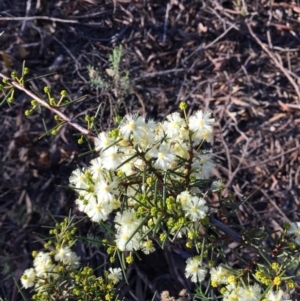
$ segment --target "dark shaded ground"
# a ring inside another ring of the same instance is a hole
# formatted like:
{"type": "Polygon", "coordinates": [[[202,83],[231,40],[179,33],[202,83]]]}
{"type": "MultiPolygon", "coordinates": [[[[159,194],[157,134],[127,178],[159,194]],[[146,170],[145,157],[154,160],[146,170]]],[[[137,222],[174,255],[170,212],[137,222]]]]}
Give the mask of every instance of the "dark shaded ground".
{"type": "MultiPolygon", "coordinates": [[[[256,220],[259,225],[268,224],[278,229],[283,221],[298,221],[300,217],[299,209],[300,137],[299,59],[300,41],[300,3],[288,1],[157,1],[57,1],[33,1],[1,0],[0,5],[0,32],[4,31],[0,46],[2,57],[0,71],[7,74],[14,70],[20,71],[24,59],[32,77],[54,72],[49,77],[29,82],[37,90],[49,84],[58,96],[61,89],[66,89],[73,100],[87,94],[85,99],[66,109],[65,114],[84,125],[85,113],[94,114],[101,104],[97,126],[101,131],[112,125],[114,108],[121,114],[138,111],[150,118],[161,119],[167,114],[176,110],[181,100],[186,100],[191,112],[199,108],[211,110],[217,121],[213,146],[217,164],[214,177],[224,180],[237,197],[237,202],[251,192],[257,191],[248,201],[239,207],[238,218],[241,226],[250,226],[256,220]],[[114,46],[123,45],[124,54],[121,69],[130,71],[131,88],[121,97],[118,89],[103,92],[90,85],[87,65],[97,67],[100,73],[109,78],[105,71],[109,66],[108,57],[114,46]]],[[[24,270],[31,265],[31,250],[43,248],[38,233],[46,235],[48,231],[41,227],[50,223],[48,211],[57,216],[67,215],[70,208],[74,208],[74,193],[57,185],[67,185],[70,174],[77,164],[84,166],[90,157],[78,158],[78,154],[88,149],[86,144],[78,147],[76,131],[65,126],[59,135],[39,138],[45,131],[41,121],[42,115],[48,128],[53,127],[52,114],[44,110],[41,115],[23,116],[30,100],[21,93],[17,93],[15,102],[9,106],[5,104],[0,109],[0,225],[1,229],[0,242],[0,295],[12,301],[20,300],[13,278],[17,281],[24,270]]],[[[170,289],[173,293],[190,286],[184,279],[180,265],[184,263],[184,257],[177,246],[161,254],[152,255],[158,264],[149,269],[148,258],[132,267],[130,287],[123,291],[131,300],[145,300],[156,290],[170,289]],[[178,268],[174,269],[174,262],[178,263],[178,268]]]]}

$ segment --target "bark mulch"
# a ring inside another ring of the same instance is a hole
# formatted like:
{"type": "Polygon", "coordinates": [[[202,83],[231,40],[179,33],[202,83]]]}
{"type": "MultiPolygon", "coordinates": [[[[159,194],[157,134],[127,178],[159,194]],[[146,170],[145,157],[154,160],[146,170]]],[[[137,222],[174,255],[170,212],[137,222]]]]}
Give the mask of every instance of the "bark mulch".
{"type": "MultiPolygon", "coordinates": [[[[40,91],[48,84],[57,97],[62,89],[67,90],[71,99],[81,99],[63,110],[65,114],[84,126],[84,116],[99,111],[97,126],[100,131],[112,126],[115,109],[120,114],[139,112],[148,118],[161,120],[168,114],[177,110],[180,101],[185,100],[188,104],[190,113],[200,108],[212,111],[216,120],[215,137],[212,146],[217,162],[213,177],[224,180],[228,188],[227,193],[235,193],[235,202],[238,206],[237,217],[240,227],[271,225],[277,231],[284,221],[299,221],[300,217],[300,154],[300,59],[300,4],[292,1],[229,1],[211,0],[201,1],[173,0],[167,1],[95,0],[35,1],[1,0],[0,5],[0,32],[5,31],[0,39],[0,71],[9,75],[14,69],[20,73],[24,59],[30,71],[28,86],[40,91]],[[112,83],[110,89],[104,90],[91,85],[89,76],[95,76],[87,68],[92,65],[105,80],[111,81],[109,73],[110,64],[108,59],[113,49],[119,45],[123,46],[123,59],[120,65],[121,72],[129,71],[130,87],[122,90],[116,83],[112,83]]],[[[29,108],[29,98],[17,91],[14,103],[0,106],[0,276],[0,296],[11,301],[22,300],[16,284],[23,271],[31,265],[31,251],[42,248],[42,236],[48,233],[44,226],[52,223],[50,213],[57,218],[66,215],[74,205],[75,194],[61,186],[66,186],[71,172],[77,165],[84,166],[91,156],[81,157],[77,155],[88,150],[88,144],[78,145],[76,131],[68,126],[64,127],[57,136],[45,135],[45,125],[48,130],[54,125],[52,113],[46,110],[28,117],[24,117],[24,111],[29,108]]],[[[184,288],[191,290],[192,286],[184,277],[184,263],[188,254],[177,244],[162,252],[158,252],[134,264],[129,271],[130,285],[122,289],[121,296],[126,296],[127,300],[149,300],[155,291],[169,290],[172,296],[184,288]]],[[[87,257],[94,253],[94,264],[100,264],[103,260],[94,247],[81,254],[87,257]]],[[[92,225],[87,224],[88,230],[96,231],[92,225]]]]}

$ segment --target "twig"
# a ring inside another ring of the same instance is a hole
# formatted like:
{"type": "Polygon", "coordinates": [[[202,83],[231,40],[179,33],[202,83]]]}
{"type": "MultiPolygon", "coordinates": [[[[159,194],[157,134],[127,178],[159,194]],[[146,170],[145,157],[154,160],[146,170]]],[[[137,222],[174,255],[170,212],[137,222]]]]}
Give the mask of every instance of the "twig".
{"type": "Polygon", "coordinates": [[[171,8],[171,4],[169,3],[168,2],[166,9],[165,19],[164,24],[163,41],[164,44],[166,40],[166,38],[167,29],[169,14],[169,12],[171,8]]]}
{"type": "Polygon", "coordinates": [[[190,58],[195,55],[198,51],[207,49],[211,47],[226,35],[229,31],[235,27],[237,27],[233,24],[219,36],[213,41],[207,45],[205,46],[203,46],[201,45],[182,61],[185,62],[190,58]]]}
{"type": "Polygon", "coordinates": [[[242,164],[244,159],[247,154],[248,146],[252,139],[247,137],[242,131],[240,131],[238,127],[234,123],[232,124],[239,133],[243,136],[246,141],[246,145],[243,148],[243,150],[241,158],[240,157],[238,165],[235,169],[231,174],[227,183],[225,184],[228,186],[230,186],[233,180],[236,175],[240,170],[241,168],[241,164],[242,164]]]}
{"type": "Polygon", "coordinates": [[[299,88],[297,84],[289,73],[283,66],[276,58],[273,53],[269,50],[265,44],[261,42],[257,36],[253,31],[250,24],[250,20],[246,20],[246,22],[245,22],[248,28],[250,34],[254,39],[269,56],[273,61],[274,63],[282,72],[287,78],[290,82],[294,88],[297,94],[298,98],[298,103],[300,103],[300,92],[299,88]]]}
{"type": "Polygon", "coordinates": [[[71,20],[57,18],[45,16],[29,16],[25,17],[0,17],[0,21],[22,21],[39,20],[47,20],[55,22],[68,23],[79,23],[79,21],[77,20],[71,20]]]}
{"type": "Polygon", "coordinates": [[[183,68],[177,68],[179,69],[174,68],[174,69],[160,71],[149,73],[147,73],[143,74],[137,78],[133,79],[135,81],[139,80],[139,79],[151,77],[159,76],[168,74],[173,73],[185,71],[185,69],[183,68]]]}
{"type": "Polygon", "coordinates": [[[40,105],[48,109],[60,117],[60,118],[71,126],[76,129],[81,133],[87,136],[91,139],[95,139],[96,138],[90,131],[76,123],[75,123],[68,117],[60,111],[54,107],[50,106],[47,102],[40,98],[32,92],[27,89],[21,85],[17,82],[13,80],[1,73],[0,72],[0,77],[9,81],[13,86],[22,91],[33,99],[37,101],[40,105]]]}

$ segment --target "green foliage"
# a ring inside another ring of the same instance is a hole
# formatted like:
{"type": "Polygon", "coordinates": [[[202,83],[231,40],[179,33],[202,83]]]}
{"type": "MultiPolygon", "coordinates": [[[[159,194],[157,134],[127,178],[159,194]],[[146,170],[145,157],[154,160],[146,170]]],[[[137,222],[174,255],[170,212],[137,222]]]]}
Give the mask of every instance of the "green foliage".
{"type": "Polygon", "coordinates": [[[109,56],[110,67],[105,70],[106,74],[100,74],[99,70],[91,66],[88,66],[88,72],[91,84],[104,92],[111,91],[117,96],[125,96],[129,93],[130,87],[129,75],[129,71],[125,70],[126,71],[122,70],[121,64],[122,62],[123,50],[121,45],[118,47],[114,48],[112,52],[109,56]]]}

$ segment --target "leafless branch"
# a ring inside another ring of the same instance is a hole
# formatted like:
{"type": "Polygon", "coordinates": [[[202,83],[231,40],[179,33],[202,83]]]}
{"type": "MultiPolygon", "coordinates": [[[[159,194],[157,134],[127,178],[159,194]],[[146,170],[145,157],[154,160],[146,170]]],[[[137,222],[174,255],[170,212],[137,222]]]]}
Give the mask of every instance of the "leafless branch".
{"type": "Polygon", "coordinates": [[[7,80],[16,88],[21,91],[22,91],[33,99],[37,101],[40,105],[48,109],[58,116],[64,121],[77,130],[81,133],[87,136],[91,139],[94,139],[95,137],[90,131],[85,128],[74,122],[68,117],[59,110],[56,108],[50,105],[45,101],[32,92],[27,89],[14,80],[12,80],[4,74],[0,73],[0,77],[7,80]]]}

